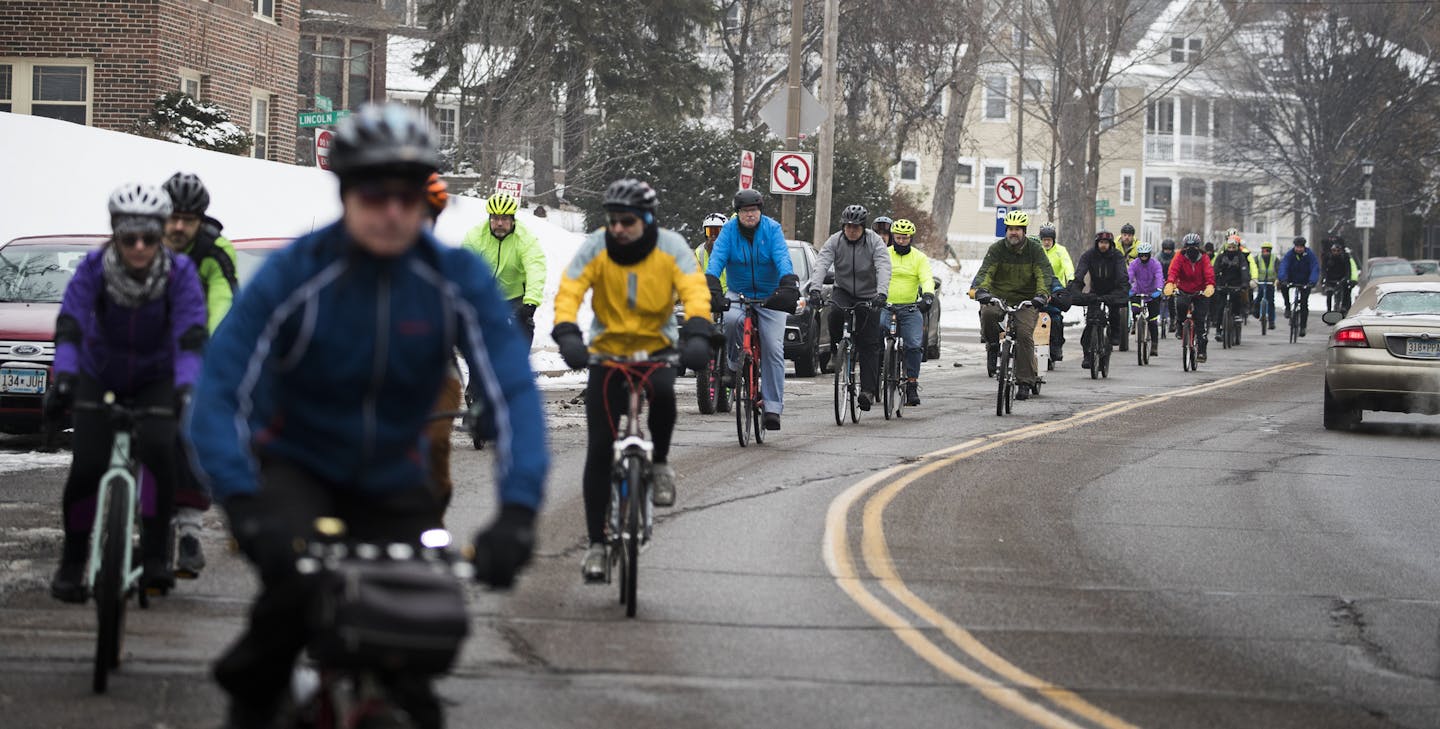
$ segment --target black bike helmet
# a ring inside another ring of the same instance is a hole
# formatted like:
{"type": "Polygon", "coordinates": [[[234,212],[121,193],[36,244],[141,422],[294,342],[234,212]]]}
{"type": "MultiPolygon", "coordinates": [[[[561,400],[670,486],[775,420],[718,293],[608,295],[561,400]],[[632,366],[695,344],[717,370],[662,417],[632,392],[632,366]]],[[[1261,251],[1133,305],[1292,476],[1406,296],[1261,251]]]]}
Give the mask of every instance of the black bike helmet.
{"type": "Polygon", "coordinates": [[[856,205],[850,205],[843,209],[841,216],[841,220],[842,224],[849,224],[865,226],[868,218],[868,212],[866,208],[858,204],[856,205]]]}
{"type": "Polygon", "coordinates": [[[1182,240],[1182,245],[1187,248],[1196,247],[1201,246],[1201,238],[1198,234],[1192,233],[1184,236],[1182,240]]]}
{"type": "Polygon", "coordinates": [[[608,211],[619,210],[632,210],[644,213],[649,213],[654,211],[658,203],[658,196],[652,187],[646,182],[632,178],[624,178],[611,183],[605,192],[602,202],[603,207],[608,211]]]}
{"type": "Polygon", "coordinates": [[[1173,250],[1176,248],[1176,244],[1174,240],[1169,238],[1167,238],[1162,241],[1161,248],[1166,251],[1173,250]]]}
{"type": "Polygon", "coordinates": [[[1136,232],[1134,226],[1131,224],[1127,223],[1121,226],[1120,232],[1123,234],[1130,234],[1132,235],[1136,232]]]}
{"type": "Polygon", "coordinates": [[[177,172],[164,183],[163,188],[172,201],[172,212],[202,215],[206,212],[210,201],[210,197],[203,183],[195,174],[177,172]]]}
{"type": "Polygon", "coordinates": [[[440,157],[435,147],[428,122],[417,112],[401,104],[367,104],[338,124],[330,156],[330,169],[341,177],[371,173],[412,177],[421,183],[440,167],[440,157]]]}
{"type": "Polygon", "coordinates": [[[737,212],[744,207],[755,206],[759,206],[763,211],[763,196],[758,190],[752,189],[743,189],[736,192],[733,199],[733,207],[737,212]]]}
{"type": "Polygon", "coordinates": [[[1114,241],[1114,236],[1110,231],[1102,230],[1095,234],[1095,242],[1098,243],[1102,241],[1108,242],[1113,245],[1114,241]]]}
{"type": "Polygon", "coordinates": [[[1307,246],[1308,244],[1307,239],[1303,236],[1297,236],[1293,239],[1292,244],[1294,246],[1307,246]]]}

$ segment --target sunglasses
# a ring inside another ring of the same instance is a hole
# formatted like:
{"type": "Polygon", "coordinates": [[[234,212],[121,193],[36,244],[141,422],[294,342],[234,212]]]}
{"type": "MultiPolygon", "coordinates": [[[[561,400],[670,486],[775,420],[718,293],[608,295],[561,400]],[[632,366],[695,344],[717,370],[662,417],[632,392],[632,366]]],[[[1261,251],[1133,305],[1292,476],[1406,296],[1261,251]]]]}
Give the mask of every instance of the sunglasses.
{"type": "Polygon", "coordinates": [[[121,246],[127,248],[134,248],[142,245],[145,247],[154,247],[160,243],[161,238],[158,234],[148,233],[143,234],[139,233],[128,233],[117,235],[115,241],[121,246]]]}
{"type": "Polygon", "coordinates": [[[397,188],[380,185],[365,185],[356,188],[357,198],[362,205],[372,208],[379,208],[387,205],[392,199],[405,208],[412,208],[417,206],[426,199],[426,191],[422,188],[397,188]]]}
{"type": "Polygon", "coordinates": [[[639,216],[623,214],[619,215],[612,214],[607,216],[607,226],[619,225],[623,227],[631,227],[637,224],[640,220],[639,216]]]}

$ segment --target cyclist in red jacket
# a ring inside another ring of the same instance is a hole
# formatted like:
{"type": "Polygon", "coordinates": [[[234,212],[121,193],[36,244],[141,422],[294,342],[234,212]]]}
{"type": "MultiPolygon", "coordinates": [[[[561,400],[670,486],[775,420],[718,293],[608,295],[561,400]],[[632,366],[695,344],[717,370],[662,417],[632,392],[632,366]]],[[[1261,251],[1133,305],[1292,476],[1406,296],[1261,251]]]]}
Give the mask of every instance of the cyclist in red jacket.
{"type": "Polygon", "coordinates": [[[1201,362],[1206,361],[1208,334],[1206,327],[1209,299],[1215,293],[1215,274],[1210,258],[1201,251],[1201,238],[1192,232],[1184,237],[1182,252],[1172,260],[1167,276],[1164,291],[1165,296],[1180,294],[1175,300],[1175,321],[1183,321],[1189,307],[1193,306],[1195,329],[1198,335],[1197,360],[1201,362]]]}

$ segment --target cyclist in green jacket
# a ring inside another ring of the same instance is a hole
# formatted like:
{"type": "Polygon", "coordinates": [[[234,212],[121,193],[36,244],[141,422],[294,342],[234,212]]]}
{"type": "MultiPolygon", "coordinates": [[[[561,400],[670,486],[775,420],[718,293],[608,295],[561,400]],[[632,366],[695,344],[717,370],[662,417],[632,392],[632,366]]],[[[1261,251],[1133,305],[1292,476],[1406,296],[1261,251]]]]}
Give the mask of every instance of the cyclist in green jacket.
{"type": "Polygon", "coordinates": [[[504,192],[496,192],[487,201],[488,222],[471,230],[463,240],[462,246],[480,255],[494,272],[502,294],[513,307],[514,317],[529,345],[533,345],[534,313],[543,301],[546,278],[546,258],[537,238],[514,216],[520,204],[514,196],[504,192]]]}
{"type": "MultiPolygon", "coordinates": [[[[908,218],[893,221],[889,232],[893,241],[888,253],[891,263],[891,276],[888,290],[887,301],[898,321],[898,329],[904,345],[905,394],[907,406],[919,406],[918,381],[923,352],[923,335],[924,319],[935,302],[934,283],[930,261],[924,253],[912,245],[916,227],[908,218]]],[[[881,330],[888,330],[891,311],[881,311],[881,330]]]]}
{"type": "MultiPolygon", "coordinates": [[[[715,242],[724,226],[729,221],[722,213],[710,213],[704,218],[702,226],[705,241],[694,248],[694,252],[701,271],[707,268],[710,255],[713,251],[715,242]]],[[[722,272],[719,278],[722,290],[728,290],[728,285],[726,273],[722,272]]]]}
{"type": "MultiPolygon", "coordinates": [[[[199,274],[202,293],[206,303],[207,331],[213,333],[227,314],[238,291],[234,247],[220,232],[223,225],[206,214],[211,195],[196,174],[177,172],[162,185],[172,202],[172,211],[164,226],[164,242],[172,252],[188,256],[199,274]]],[[[211,507],[211,497],[207,489],[192,473],[182,445],[177,438],[177,476],[173,522],[176,538],[174,572],[177,577],[196,579],[206,563],[201,543],[203,513],[211,507]]]]}
{"type": "MultiPolygon", "coordinates": [[[[995,295],[1013,307],[1032,299],[1035,306],[1020,308],[1016,313],[1016,378],[1020,386],[1016,395],[1017,400],[1029,399],[1039,372],[1034,349],[1034,331],[1038,318],[1039,307],[1046,306],[1050,297],[1050,281],[1054,275],[1042,245],[1026,235],[1029,219],[1028,214],[1013,209],[1005,217],[1006,236],[989,247],[974,281],[971,297],[983,304],[995,295]]],[[[987,367],[992,372],[998,355],[1000,339],[1004,326],[1004,313],[997,307],[981,306],[982,335],[987,347],[987,367]]]]}
{"type": "MultiPolygon", "coordinates": [[[[1067,288],[1074,275],[1074,267],[1072,257],[1064,246],[1056,245],[1056,228],[1054,223],[1043,223],[1040,229],[1040,239],[1060,289],[1067,288]]],[[[1063,360],[1064,335],[1063,330],[1063,315],[1058,308],[1052,307],[1049,345],[1051,362],[1058,362],[1063,360]]]]}

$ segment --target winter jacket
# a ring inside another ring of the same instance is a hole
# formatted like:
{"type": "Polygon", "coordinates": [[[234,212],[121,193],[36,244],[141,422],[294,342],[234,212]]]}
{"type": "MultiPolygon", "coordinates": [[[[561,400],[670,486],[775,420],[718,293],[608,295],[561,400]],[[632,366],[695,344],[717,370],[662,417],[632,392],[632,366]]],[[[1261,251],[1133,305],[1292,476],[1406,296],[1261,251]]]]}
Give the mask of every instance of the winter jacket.
{"type": "Polygon", "coordinates": [[[923,293],[934,293],[935,285],[929,258],[917,248],[911,246],[903,256],[893,246],[888,249],[891,271],[891,276],[887,296],[888,303],[899,305],[915,303],[923,293]]]}
{"type": "Polygon", "coordinates": [[[181,253],[189,257],[197,268],[207,309],[207,329],[212,334],[228,312],[239,287],[236,271],[236,254],[233,246],[228,239],[220,235],[222,225],[212,218],[206,217],[193,241],[181,253]]]}
{"type": "Polygon", "coordinates": [[[1352,256],[1347,251],[1337,255],[1326,253],[1322,258],[1323,279],[1328,282],[1336,282],[1348,279],[1353,282],[1358,280],[1359,270],[1352,256]]]}
{"type": "Polygon", "coordinates": [[[171,257],[165,294],[136,308],[119,305],[107,294],[103,271],[103,256],[112,242],[85,255],[65,290],[56,324],[56,345],[53,367],[55,373],[85,374],[98,380],[105,388],[121,396],[132,395],[148,385],[160,381],[172,381],[177,388],[195,384],[201,365],[201,352],[206,340],[206,313],[197,273],[191,261],[162,247],[158,254],[171,257]]]}
{"type": "Polygon", "coordinates": [[[1078,291],[1082,287],[1088,287],[1087,293],[1098,296],[1128,295],[1130,288],[1125,253],[1113,246],[1107,251],[1101,252],[1097,245],[1091,248],[1082,254],[1075,270],[1075,277],[1072,281],[1071,288],[1078,291]]]}
{"type": "Polygon", "coordinates": [[[1148,260],[1137,259],[1130,262],[1127,270],[1128,274],[1130,291],[1136,294],[1147,295],[1162,289],[1165,282],[1165,274],[1160,262],[1152,257],[1148,260]]]}
{"type": "Polygon", "coordinates": [[[633,265],[619,264],[607,254],[604,230],[597,230],[588,235],[574,258],[565,269],[555,303],[555,323],[575,322],[585,292],[591,291],[591,305],[594,315],[590,333],[590,351],[618,356],[629,356],[638,351],[653,352],[675,346],[679,334],[674,311],[677,295],[684,306],[685,319],[710,316],[710,293],[692,252],[679,234],[664,228],[658,230],[655,248],[633,265]]]}
{"type": "Polygon", "coordinates": [[[879,293],[889,293],[891,279],[891,261],[884,239],[872,230],[866,230],[860,239],[852,242],[844,236],[843,231],[833,234],[822,246],[817,257],[817,265],[805,290],[822,287],[825,274],[834,267],[834,288],[858,300],[874,299],[879,293]]]}
{"type": "Polygon", "coordinates": [[[1259,283],[1274,283],[1277,277],[1278,270],[1278,266],[1280,259],[1272,254],[1267,258],[1262,254],[1258,254],[1252,257],[1252,265],[1255,275],[1255,280],[1259,283]]]}
{"type": "Polygon", "coordinates": [[[462,246],[480,255],[494,273],[500,287],[501,295],[505,300],[523,299],[524,304],[539,306],[544,302],[544,289],[547,275],[545,255],[538,241],[523,223],[516,219],[513,231],[503,239],[496,238],[490,229],[488,222],[474,227],[462,241],[462,246]]]}
{"type": "Polygon", "coordinates": [[[748,298],[763,299],[774,293],[781,277],[794,274],[787,243],[780,224],[772,218],[763,215],[750,238],[741,234],[738,218],[731,218],[722,229],[716,241],[704,273],[717,278],[728,272],[725,287],[748,298]]]}
{"type": "Polygon", "coordinates": [[[1058,242],[1045,251],[1054,276],[1058,279],[1060,286],[1067,286],[1074,277],[1074,266],[1071,256],[1066,248],[1058,242]]]}
{"type": "Polygon", "coordinates": [[[1054,274],[1043,246],[1038,239],[1028,238],[1018,250],[1011,247],[1006,238],[1001,238],[989,247],[973,282],[973,288],[983,289],[1009,303],[1015,304],[1039,296],[1048,296],[1050,292],[1050,280],[1054,274]]]}
{"type": "Polygon", "coordinates": [[[1215,273],[1216,285],[1224,287],[1246,287],[1251,279],[1251,267],[1248,256],[1239,251],[1231,252],[1227,251],[1217,256],[1212,265],[1215,273]]]}
{"type": "Polygon", "coordinates": [[[1318,283],[1320,275],[1320,267],[1318,257],[1314,253],[1307,250],[1301,256],[1293,249],[1285,254],[1280,263],[1278,278],[1282,285],[1290,285],[1306,287],[1313,287],[1318,283]]]}
{"type": "MultiPolygon", "coordinates": [[[[706,247],[706,243],[702,243],[694,249],[694,253],[699,269],[703,273],[707,269],[710,252],[706,247]]],[[[727,290],[727,275],[723,270],[719,276],[722,291],[727,290]]]]}
{"type": "Polygon", "coordinates": [[[1208,286],[1215,286],[1214,270],[1210,258],[1202,252],[1197,260],[1193,262],[1182,253],[1175,256],[1168,271],[1166,281],[1175,285],[1179,292],[1192,295],[1199,294],[1208,286]]]}
{"type": "Polygon", "coordinates": [[[220,499],[257,490],[256,456],[274,455],[291,461],[341,489],[380,494],[414,488],[427,480],[425,431],[457,346],[468,362],[472,386],[483,395],[495,422],[495,478],[501,503],[539,508],[549,456],[541,403],[529,364],[528,350],[490,269],[474,253],[440,244],[427,230],[410,249],[395,257],[375,257],[358,248],[340,222],[303,236],[270,256],[241,294],[206,350],[204,367],[186,428],[200,473],[220,499]]]}
{"type": "Polygon", "coordinates": [[[1168,273],[1171,264],[1177,253],[1177,252],[1173,250],[1168,252],[1161,250],[1156,256],[1161,266],[1162,270],[1168,273]]]}

